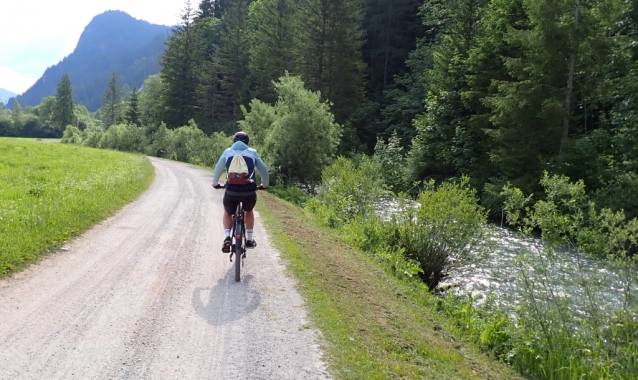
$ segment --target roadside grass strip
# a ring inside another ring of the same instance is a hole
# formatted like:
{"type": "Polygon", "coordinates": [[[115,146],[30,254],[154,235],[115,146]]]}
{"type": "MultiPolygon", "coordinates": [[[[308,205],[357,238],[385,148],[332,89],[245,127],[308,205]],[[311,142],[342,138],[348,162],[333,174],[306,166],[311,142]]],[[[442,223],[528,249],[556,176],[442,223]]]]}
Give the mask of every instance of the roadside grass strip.
{"type": "Polygon", "coordinates": [[[53,143],[44,143],[33,140],[0,138],[0,277],[22,269],[46,253],[63,245],[66,240],[80,234],[96,223],[108,217],[141,194],[150,184],[154,177],[154,168],[145,156],[53,143]]]}
{"type": "Polygon", "coordinates": [[[331,374],[338,379],[505,379],[520,378],[510,368],[480,353],[479,349],[450,332],[455,330],[450,321],[437,311],[437,298],[417,281],[401,280],[386,273],[381,265],[368,255],[344,244],[335,232],[319,226],[310,215],[300,208],[264,192],[259,195],[258,210],[275,245],[280,249],[289,269],[298,280],[298,287],[305,299],[311,323],[321,331],[324,349],[331,374]]]}

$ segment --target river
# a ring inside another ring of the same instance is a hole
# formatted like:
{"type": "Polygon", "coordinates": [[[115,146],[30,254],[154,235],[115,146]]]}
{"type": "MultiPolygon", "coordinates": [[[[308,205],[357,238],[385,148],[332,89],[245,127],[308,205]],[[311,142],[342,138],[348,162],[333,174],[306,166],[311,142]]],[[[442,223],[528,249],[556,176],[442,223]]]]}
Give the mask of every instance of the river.
{"type": "Polygon", "coordinates": [[[498,227],[491,227],[491,238],[492,248],[484,257],[475,259],[473,263],[453,270],[441,286],[451,287],[458,294],[487,295],[491,293],[496,303],[510,310],[521,302],[527,289],[533,291],[537,297],[553,295],[566,303],[576,317],[586,317],[592,309],[609,312],[623,308],[638,308],[637,289],[638,267],[605,258],[564,250],[547,253],[540,239],[522,236],[516,231],[498,227]],[[529,276],[531,287],[524,286],[524,275],[529,276]]]}

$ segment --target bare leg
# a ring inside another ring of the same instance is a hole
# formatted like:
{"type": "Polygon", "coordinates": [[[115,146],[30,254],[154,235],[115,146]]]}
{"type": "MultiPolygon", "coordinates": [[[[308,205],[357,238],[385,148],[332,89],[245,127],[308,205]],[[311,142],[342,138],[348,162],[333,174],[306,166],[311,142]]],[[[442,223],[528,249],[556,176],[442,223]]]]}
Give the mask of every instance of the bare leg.
{"type": "Polygon", "coordinates": [[[224,210],[223,221],[223,225],[224,229],[231,229],[232,225],[232,218],[231,214],[230,214],[224,210]]]}
{"type": "Polygon", "coordinates": [[[251,209],[251,211],[245,211],[245,220],[246,228],[249,229],[253,229],[254,225],[254,213],[251,209]]]}

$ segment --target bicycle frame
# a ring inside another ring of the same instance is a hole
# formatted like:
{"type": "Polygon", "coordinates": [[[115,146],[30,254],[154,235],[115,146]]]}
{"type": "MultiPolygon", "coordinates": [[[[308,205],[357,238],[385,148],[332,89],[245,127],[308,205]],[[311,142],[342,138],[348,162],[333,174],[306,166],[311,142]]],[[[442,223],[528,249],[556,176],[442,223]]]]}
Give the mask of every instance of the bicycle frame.
{"type": "Polygon", "coordinates": [[[233,225],[231,233],[233,241],[232,245],[233,249],[231,251],[230,257],[231,263],[233,255],[235,256],[235,281],[240,282],[240,275],[241,267],[243,264],[243,260],[246,256],[246,241],[243,204],[239,203],[233,216],[233,225]]]}

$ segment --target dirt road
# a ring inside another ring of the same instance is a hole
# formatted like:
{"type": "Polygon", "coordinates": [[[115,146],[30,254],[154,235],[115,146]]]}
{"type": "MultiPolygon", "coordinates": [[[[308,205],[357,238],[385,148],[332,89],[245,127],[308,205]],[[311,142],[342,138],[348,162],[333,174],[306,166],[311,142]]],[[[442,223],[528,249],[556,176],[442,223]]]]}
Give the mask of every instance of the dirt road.
{"type": "Polygon", "coordinates": [[[270,245],[265,231],[258,218],[254,233],[259,247],[249,252],[242,274],[242,282],[236,283],[228,256],[219,250],[223,237],[220,217],[222,193],[211,188],[211,173],[181,163],[152,159],[157,175],[150,189],[137,201],[67,245],[68,250],[57,253],[9,279],[0,281],[0,379],[328,379],[317,343],[317,332],[308,327],[301,299],[294,289],[294,283],[285,273],[277,252],[270,245]]]}

